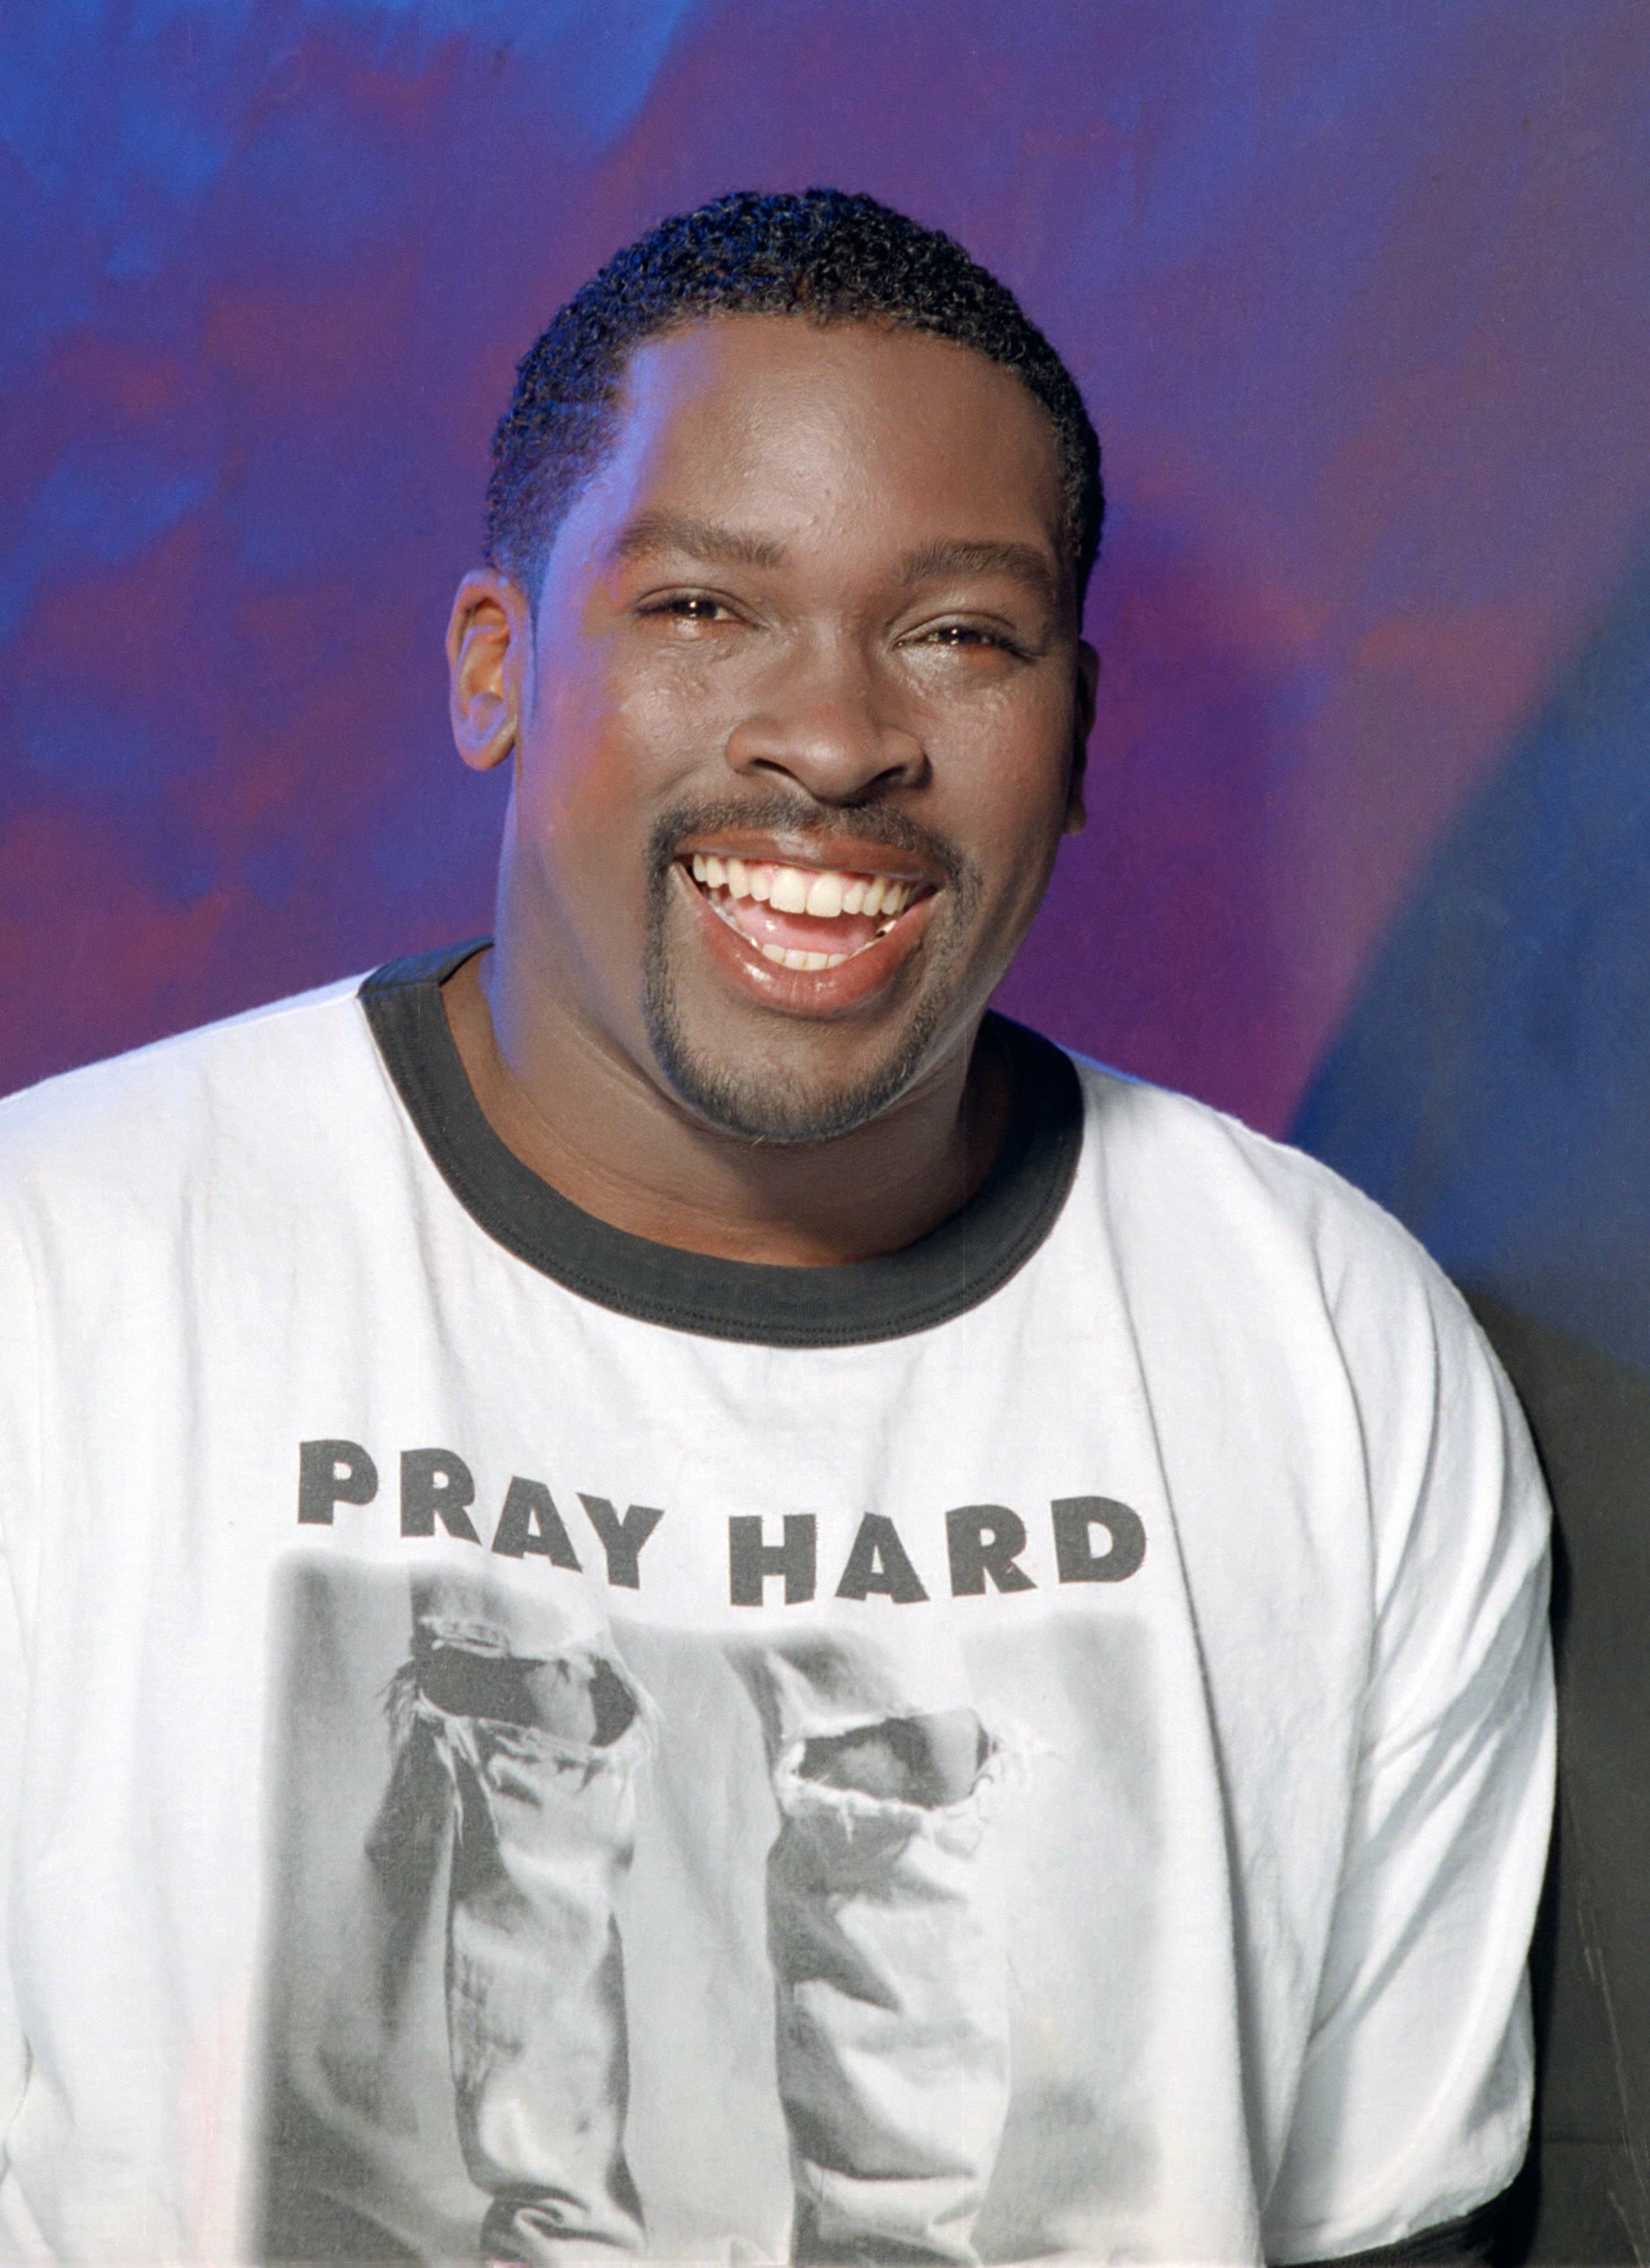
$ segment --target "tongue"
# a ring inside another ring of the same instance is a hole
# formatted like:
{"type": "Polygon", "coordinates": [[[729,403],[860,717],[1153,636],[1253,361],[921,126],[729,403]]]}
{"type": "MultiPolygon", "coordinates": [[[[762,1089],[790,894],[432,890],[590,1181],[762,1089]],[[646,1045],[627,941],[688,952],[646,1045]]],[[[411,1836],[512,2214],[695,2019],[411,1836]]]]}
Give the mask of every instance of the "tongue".
{"type": "Polygon", "coordinates": [[[853,953],[870,942],[878,932],[883,917],[843,914],[831,918],[778,911],[755,898],[733,899],[725,893],[715,893],[712,902],[740,932],[759,946],[767,943],[788,949],[841,954],[853,953]]]}

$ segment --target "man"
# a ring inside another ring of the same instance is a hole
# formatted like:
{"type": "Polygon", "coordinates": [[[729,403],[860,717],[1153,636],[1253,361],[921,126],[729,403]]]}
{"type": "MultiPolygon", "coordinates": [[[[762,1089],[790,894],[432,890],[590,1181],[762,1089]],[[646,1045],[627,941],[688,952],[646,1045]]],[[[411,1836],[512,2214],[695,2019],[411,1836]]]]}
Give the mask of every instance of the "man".
{"type": "Polygon", "coordinates": [[[461,585],[450,630],[453,730],[466,762],[512,772],[495,935],[36,1090],[6,1113],[6,1518],[15,1602],[10,2164],[0,2195],[13,2242],[70,2258],[922,2260],[1473,2258],[1524,2151],[1530,2064],[1521,1977],[1550,1801],[1543,1503],[1518,1418],[1462,1306],[1396,1227],[1322,1170],[1197,1106],[1099,1071],[986,1012],[1080,802],[1096,666],[1079,623],[1101,517],[1096,443],[1073,382],[1007,292],[952,244],[863,197],[732,195],[655,230],[581,291],[527,357],[497,440],[487,564],[461,585]]]}

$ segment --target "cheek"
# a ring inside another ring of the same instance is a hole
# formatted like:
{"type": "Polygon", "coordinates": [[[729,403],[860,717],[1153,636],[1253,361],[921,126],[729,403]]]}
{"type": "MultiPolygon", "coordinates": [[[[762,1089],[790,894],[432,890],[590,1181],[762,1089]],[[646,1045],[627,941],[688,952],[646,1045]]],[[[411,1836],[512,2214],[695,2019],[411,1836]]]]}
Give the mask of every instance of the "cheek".
{"type": "Polygon", "coordinates": [[[618,941],[638,933],[645,911],[646,818],[627,736],[614,730],[617,720],[581,688],[562,686],[553,706],[542,704],[522,738],[512,824],[516,854],[537,877],[535,888],[542,913],[586,965],[600,965],[610,956],[601,939],[618,941]]]}
{"type": "Polygon", "coordinates": [[[641,794],[635,737],[600,679],[561,679],[551,695],[541,699],[521,738],[517,789],[519,819],[552,861],[565,854],[583,858],[620,843],[633,831],[641,794]]]}
{"type": "Polygon", "coordinates": [[[1039,888],[1061,836],[1068,797],[1070,720],[1064,710],[1040,703],[1035,710],[1001,719],[999,725],[954,754],[948,817],[957,838],[969,848],[993,893],[1011,898],[1039,888]]]}
{"type": "Polygon", "coordinates": [[[523,789],[541,823],[585,836],[645,838],[655,816],[681,798],[692,775],[718,746],[715,703],[690,670],[641,666],[618,640],[588,646],[572,657],[552,653],[541,657],[541,703],[523,745],[523,789]]]}

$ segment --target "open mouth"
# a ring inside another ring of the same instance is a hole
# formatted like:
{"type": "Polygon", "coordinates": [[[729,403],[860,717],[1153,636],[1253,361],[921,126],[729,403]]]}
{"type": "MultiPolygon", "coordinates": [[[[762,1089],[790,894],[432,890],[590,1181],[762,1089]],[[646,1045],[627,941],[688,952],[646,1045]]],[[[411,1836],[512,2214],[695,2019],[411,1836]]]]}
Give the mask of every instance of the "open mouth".
{"type": "Polygon", "coordinates": [[[764,959],[791,970],[819,972],[836,968],[862,954],[892,932],[902,915],[935,892],[930,881],[866,870],[804,867],[696,851],[681,861],[716,914],[764,959]]]}

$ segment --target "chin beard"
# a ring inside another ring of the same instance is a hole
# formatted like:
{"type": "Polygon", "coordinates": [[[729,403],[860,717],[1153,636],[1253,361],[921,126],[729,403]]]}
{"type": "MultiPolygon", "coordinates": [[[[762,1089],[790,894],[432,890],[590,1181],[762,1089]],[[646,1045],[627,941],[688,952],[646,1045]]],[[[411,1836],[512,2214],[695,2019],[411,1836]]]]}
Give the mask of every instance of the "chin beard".
{"type": "Polygon", "coordinates": [[[693,829],[711,829],[723,824],[796,828],[799,818],[794,799],[779,793],[758,801],[705,805],[672,814],[655,829],[650,847],[648,923],[644,962],[643,1014],[654,1059],[674,1093],[696,1114],[720,1130],[753,1145],[799,1146],[825,1143],[854,1132],[893,1107],[920,1076],[953,1002],[957,946],[981,893],[976,870],[941,838],[881,806],[855,808],[856,821],[869,838],[924,852],[941,865],[952,901],[950,935],[939,946],[904,1029],[889,1057],[852,1083],[820,1093],[794,1080],[753,1074],[696,1048],[688,1036],[674,990],[667,940],[670,879],[676,845],[693,829]]]}
{"type": "Polygon", "coordinates": [[[892,1056],[852,1083],[819,1093],[787,1079],[753,1075],[695,1049],[684,1032],[663,954],[649,956],[644,1004],[645,1024],[655,1060],[671,1087],[684,1104],[718,1130],[755,1145],[799,1146],[827,1143],[851,1133],[881,1116],[906,1093],[924,1070],[947,1004],[944,986],[932,985],[922,994],[892,1056]]]}

